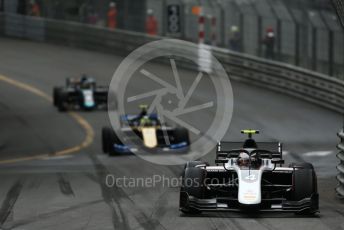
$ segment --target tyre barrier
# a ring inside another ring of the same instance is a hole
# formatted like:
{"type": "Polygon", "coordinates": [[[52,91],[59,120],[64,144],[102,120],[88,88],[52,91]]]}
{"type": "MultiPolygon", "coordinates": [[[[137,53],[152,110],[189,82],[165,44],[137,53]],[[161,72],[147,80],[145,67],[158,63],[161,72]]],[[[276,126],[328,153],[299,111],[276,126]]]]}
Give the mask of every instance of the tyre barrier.
{"type": "Polygon", "coordinates": [[[340,162],[338,166],[337,167],[339,174],[337,175],[338,185],[336,189],[337,194],[342,198],[344,198],[344,129],[338,133],[338,137],[340,138],[340,142],[337,146],[337,147],[339,150],[337,157],[338,158],[340,162]]]}

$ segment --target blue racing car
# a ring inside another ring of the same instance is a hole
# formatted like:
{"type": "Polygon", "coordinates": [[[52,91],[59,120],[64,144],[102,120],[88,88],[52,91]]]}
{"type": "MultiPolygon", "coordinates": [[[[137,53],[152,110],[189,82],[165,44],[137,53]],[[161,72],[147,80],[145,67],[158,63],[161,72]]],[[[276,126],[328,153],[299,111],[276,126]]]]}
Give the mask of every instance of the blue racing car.
{"type": "Polygon", "coordinates": [[[120,131],[125,134],[125,138],[133,140],[139,140],[140,144],[133,146],[129,146],[123,143],[118,137],[113,129],[109,127],[103,127],[102,132],[102,144],[103,152],[112,155],[117,155],[123,153],[138,152],[138,147],[156,150],[167,151],[187,150],[190,144],[189,134],[187,129],[180,127],[173,127],[161,122],[157,114],[147,114],[146,107],[141,107],[141,113],[138,115],[127,115],[121,116],[121,126],[120,131]]]}

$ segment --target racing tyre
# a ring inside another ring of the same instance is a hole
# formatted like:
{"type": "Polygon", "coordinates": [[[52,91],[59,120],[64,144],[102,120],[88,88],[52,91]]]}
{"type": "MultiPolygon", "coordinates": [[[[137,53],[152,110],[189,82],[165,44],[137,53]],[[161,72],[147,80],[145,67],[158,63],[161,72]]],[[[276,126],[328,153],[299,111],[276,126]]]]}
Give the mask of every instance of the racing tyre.
{"type": "Polygon", "coordinates": [[[174,131],[174,142],[177,143],[186,142],[188,146],[189,144],[190,146],[190,142],[188,130],[184,128],[176,128],[174,131]]]}
{"type": "Polygon", "coordinates": [[[59,87],[54,87],[53,90],[53,105],[56,106],[58,105],[59,94],[61,90],[61,88],[59,87]]]}
{"type": "Polygon", "coordinates": [[[307,163],[308,164],[304,164],[304,168],[301,168],[301,164],[300,167],[295,170],[293,174],[293,187],[291,199],[295,201],[299,201],[306,198],[312,198],[310,208],[294,214],[308,215],[315,214],[318,210],[318,203],[317,184],[317,180],[316,175],[311,164],[307,163]]]}
{"type": "Polygon", "coordinates": [[[116,134],[112,129],[108,127],[104,127],[102,130],[103,138],[103,151],[111,156],[115,156],[119,154],[118,153],[114,148],[114,144],[121,144],[121,142],[117,135],[116,134]]]}
{"type": "Polygon", "coordinates": [[[110,138],[111,132],[112,130],[106,127],[103,127],[102,130],[102,147],[103,153],[108,153],[110,148],[109,146],[110,146],[109,140],[110,138]]]}
{"type": "Polygon", "coordinates": [[[188,199],[183,198],[192,196],[196,198],[200,199],[204,198],[205,192],[205,187],[204,183],[206,176],[206,172],[204,169],[191,167],[192,168],[186,168],[184,173],[183,184],[181,188],[180,195],[180,209],[183,213],[190,214],[197,214],[201,213],[201,211],[192,207],[190,207],[188,203],[188,199]]]}
{"type": "Polygon", "coordinates": [[[57,93],[56,97],[57,101],[57,106],[59,111],[61,112],[65,112],[67,109],[66,104],[65,106],[65,102],[66,102],[68,98],[68,94],[60,90],[57,93]]]}
{"type": "Polygon", "coordinates": [[[184,166],[184,171],[183,169],[182,177],[186,176],[185,175],[185,169],[188,168],[192,168],[197,166],[198,165],[204,165],[209,166],[209,163],[208,162],[200,161],[188,161],[184,166]]]}

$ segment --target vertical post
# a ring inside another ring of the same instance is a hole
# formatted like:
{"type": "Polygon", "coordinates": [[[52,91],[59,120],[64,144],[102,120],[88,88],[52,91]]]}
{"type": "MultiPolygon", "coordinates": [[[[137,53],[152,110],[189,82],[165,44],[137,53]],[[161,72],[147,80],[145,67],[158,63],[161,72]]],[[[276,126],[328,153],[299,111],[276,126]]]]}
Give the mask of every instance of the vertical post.
{"type": "Polygon", "coordinates": [[[240,38],[240,46],[239,48],[240,52],[245,52],[245,48],[244,43],[245,45],[244,41],[245,43],[244,36],[244,17],[242,12],[240,12],[240,19],[239,17],[240,23],[239,21],[240,25],[239,24],[240,28],[239,26],[240,38]]]}
{"type": "Polygon", "coordinates": [[[300,65],[300,27],[299,23],[296,22],[295,27],[295,39],[294,37],[295,43],[295,65],[298,66],[300,65]]]}
{"type": "Polygon", "coordinates": [[[311,66],[312,70],[316,71],[317,70],[316,66],[317,62],[317,30],[313,25],[312,30],[312,64],[311,66]]]}
{"type": "Polygon", "coordinates": [[[220,38],[221,42],[220,42],[223,47],[226,47],[226,42],[227,42],[225,38],[226,38],[226,30],[227,32],[226,28],[225,19],[225,15],[223,7],[220,6],[222,5],[218,5],[220,12],[220,20],[221,18],[220,25],[220,38]]]}
{"type": "Polygon", "coordinates": [[[198,30],[199,28],[198,37],[198,43],[200,44],[204,44],[205,35],[204,28],[205,18],[203,14],[202,9],[199,15],[198,22],[198,30]]]}
{"type": "Polygon", "coordinates": [[[329,36],[328,45],[329,49],[328,53],[329,57],[328,56],[329,68],[329,75],[332,76],[334,75],[334,49],[333,51],[334,45],[333,47],[334,41],[334,34],[332,30],[329,30],[329,36]]]}
{"type": "MultiPolygon", "coordinates": [[[[123,29],[127,30],[129,29],[128,22],[129,21],[128,14],[128,1],[123,1],[123,12],[124,10],[123,17],[123,29]]],[[[147,2],[146,3],[147,5],[147,2]]],[[[147,6],[146,7],[147,9],[147,6]]]]}
{"type": "MultiPolygon", "coordinates": [[[[299,35],[300,43],[300,66],[307,67],[305,68],[310,68],[310,63],[309,59],[310,59],[309,55],[310,51],[309,39],[311,35],[310,32],[310,28],[312,25],[307,13],[304,9],[304,5],[303,7],[300,3],[300,6],[299,6],[302,11],[301,19],[300,24],[300,37],[299,35]]],[[[301,3],[305,3],[302,1],[298,1],[301,3]]]]}
{"type": "Polygon", "coordinates": [[[257,37],[258,49],[258,56],[262,56],[262,45],[263,45],[261,41],[262,41],[262,18],[259,14],[258,16],[258,33],[257,37]]]}
{"type": "Polygon", "coordinates": [[[216,46],[217,45],[216,28],[216,18],[215,16],[211,16],[211,42],[212,46],[216,46]]]}
{"type": "Polygon", "coordinates": [[[167,15],[168,17],[167,7],[166,0],[163,0],[162,5],[162,10],[161,8],[162,16],[162,24],[161,22],[162,26],[161,31],[163,36],[166,36],[167,33],[166,30],[167,32],[166,27],[168,26],[167,23],[167,15]]]}
{"type": "Polygon", "coordinates": [[[186,28],[186,19],[185,10],[186,8],[185,3],[182,3],[181,6],[181,10],[180,8],[181,12],[180,15],[181,19],[180,17],[181,23],[180,22],[181,29],[181,38],[185,40],[186,38],[185,30],[186,28]]]}
{"type": "Polygon", "coordinates": [[[277,21],[277,55],[278,59],[276,60],[282,61],[281,49],[282,37],[282,28],[281,19],[278,18],[277,21]]]}

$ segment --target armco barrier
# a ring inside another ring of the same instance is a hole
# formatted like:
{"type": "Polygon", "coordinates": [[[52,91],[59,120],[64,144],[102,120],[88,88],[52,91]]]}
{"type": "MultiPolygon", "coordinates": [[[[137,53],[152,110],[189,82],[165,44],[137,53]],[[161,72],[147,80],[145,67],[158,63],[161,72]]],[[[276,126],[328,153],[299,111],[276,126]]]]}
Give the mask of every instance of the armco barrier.
{"type": "Polygon", "coordinates": [[[340,197],[344,198],[344,129],[338,133],[339,139],[340,137],[340,142],[337,146],[337,147],[339,150],[337,156],[340,161],[339,165],[337,167],[339,173],[337,176],[338,184],[338,188],[337,186],[336,191],[340,197]]]}
{"type": "MultiPolygon", "coordinates": [[[[286,64],[255,57],[248,55],[229,51],[229,50],[207,46],[219,60],[233,79],[244,81],[266,88],[289,94],[339,112],[344,112],[344,82],[319,73],[300,68],[286,64]]],[[[66,45],[99,51],[120,54],[127,54],[136,48],[150,41],[161,39],[161,37],[153,37],[138,33],[119,30],[110,30],[106,28],[82,24],[78,23],[22,16],[13,14],[4,14],[0,16],[0,27],[5,35],[66,45]]]]}

